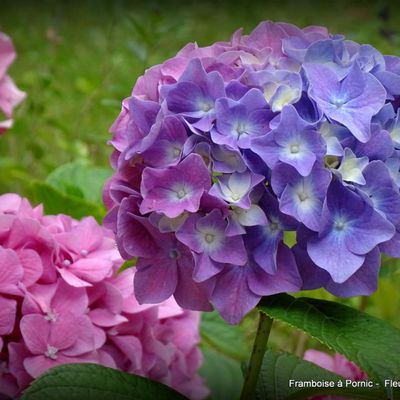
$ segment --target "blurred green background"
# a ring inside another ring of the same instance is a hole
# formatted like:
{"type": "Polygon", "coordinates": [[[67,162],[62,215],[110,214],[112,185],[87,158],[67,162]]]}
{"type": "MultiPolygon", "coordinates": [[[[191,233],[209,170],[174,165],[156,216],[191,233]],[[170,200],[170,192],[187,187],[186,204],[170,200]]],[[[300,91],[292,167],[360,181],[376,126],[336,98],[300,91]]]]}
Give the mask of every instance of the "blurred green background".
{"type": "MultiPolygon", "coordinates": [[[[261,21],[267,19],[290,22],[300,26],[313,25],[326,25],[332,33],[341,33],[360,43],[370,43],[386,54],[400,55],[400,9],[395,1],[254,1],[250,2],[204,1],[111,1],[89,0],[77,2],[71,1],[33,1],[1,0],[0,29],[12,37],[19,57],[9,71],[18,86],[28,94],[27,100],[16,110],[14,127],[0,138],[0,193],[12,191],[34,198],[49,199],[47,212],[68,212],[78,216],[91,213],[101,219],[102,213],[100,194],[102,183],[109,173],[108,158],[112,149],[105,144],[110,137],[108,129],[119,112],[122,99],[128,96],[137,78],[148,67],[172,56],[188,42],[195,41],[200,45],[207,45],[218,40],[228,40],[233,31],[242,26],[247,34],[261,21]],[[74,184],[81,178],[94,186],[81,185],[81,189],[74,184]],[[52,184],[59,193],[41,183],[51,173],[46,182],[52,184]],[[55,169],[66,163],[72,163],[67,168],[55,169]],[[85,199],[88,203],[76,202],[77,198],[85,199]],[[32,192],[31,183],[37,184],[32,192]],[[82,178],[82,168],[87,175],[82,178]]],[[[246,360],[255,329],[255,315],[250,315],[239,327],[227,334],[215,315],[203,327],[203,341],[207,362],[205,374],[218,391],[221,370],[225,372],[232,382],[232,391],[240,389],[241,376],[238,362],[246,360]],[[219,336],[230,335],[232,340],[227,342],[214,340],[219,336]],[[227,343],[236,349],[233,353],[227,350],[227,343]],[[222,357],[226,357],[224,369],[220,367],[222,357]]],[[[400,328],[400,278],[398,262],[384,259],[379,291],[368,300],[358,298],[341,301],[385,319],[400,328]]],[[[301,356],[306,347],[321,347],[315,341],[276,322],[271,341],[273,347],[295,352],[301,356]]],[[[334,298],[321,291],[306,294],[324,298],[334,298]]]]}

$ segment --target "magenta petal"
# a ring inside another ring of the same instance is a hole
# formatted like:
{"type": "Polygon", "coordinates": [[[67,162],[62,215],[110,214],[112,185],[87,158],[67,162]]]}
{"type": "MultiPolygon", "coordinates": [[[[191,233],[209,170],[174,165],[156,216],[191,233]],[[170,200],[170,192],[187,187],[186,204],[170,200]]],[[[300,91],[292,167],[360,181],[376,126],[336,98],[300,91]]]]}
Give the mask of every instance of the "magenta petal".
{"type": "MultiPolygon", "coordinates": [[[[15,300],[4,298],[0,296],[0,335],[6,335],[10,334],[13,330],[16,316],[17,303],[15,300]]],[[[2,347],[0,346],[0,352],[2,347]]]]}

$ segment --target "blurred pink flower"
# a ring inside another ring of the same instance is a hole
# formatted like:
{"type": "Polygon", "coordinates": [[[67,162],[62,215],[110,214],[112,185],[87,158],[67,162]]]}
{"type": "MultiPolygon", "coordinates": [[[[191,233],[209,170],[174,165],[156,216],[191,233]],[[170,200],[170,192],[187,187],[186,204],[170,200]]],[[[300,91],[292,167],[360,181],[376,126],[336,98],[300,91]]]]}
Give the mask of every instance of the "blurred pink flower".
{"type": "Polygon", "coordinates": [[[26,94],[18,89],[10,77],[6,74],[8,68],[15,58],[16,54],[10,38],[3,33],[0,33],[0,110],[4,115],[6,119],[4,120],[0,120],[0,134],[12,126],[13,121],[11,120],[13,109],[25,98],[26,94]]]}
{"type": "Polygon", "coordinates": [[[0,195],[0,396],[16,397],[34,379],[53,366],[70,363],[96,363],[153,379],[169,385],[192,399],[204,399],[209,392],[197,372],[203,360],[198,348],[199,338],[199,314],[181,309],[172,298],[158,305],[139,305],[133,293],[134,269],[117,272],[122,263],[112,233],[101,226],[91,217],[77,221],[65,215],[44,216],[42,207],[32,207],[27,200],[13,194],[0,195]]]}
{"type": "MultiPolygon", "coordinates": [[[[311,349],[306,351],[304,355],[304,359],[317,365],[344,378],[349,379],[356,381],[364,380],[368,379],[367,374],[360,370],[358,366],[346,359],[343,355],[339,354],[330,355],[326,353],[311,349]]],[[[320,396],[312,398],[315,400],[345,400],[346,398],[334,396],[320,396]]]]}

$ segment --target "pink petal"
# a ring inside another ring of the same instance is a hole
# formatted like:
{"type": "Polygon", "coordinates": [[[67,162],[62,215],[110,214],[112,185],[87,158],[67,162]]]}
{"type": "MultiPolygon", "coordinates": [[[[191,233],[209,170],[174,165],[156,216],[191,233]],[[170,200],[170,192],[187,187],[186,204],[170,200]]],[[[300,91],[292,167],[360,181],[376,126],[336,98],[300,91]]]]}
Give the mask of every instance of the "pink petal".
{"type": "Polygon", "coordinates": [[[107,260],[103,259],[86,258],[79,260],[68,267],[68,271],[74,274],[78,277],[88,282],[98,282],[102,280],[109,275],[112,270],[113,265],[112,261],[107,260]]]}
{"type": "Polygon", "coordinates": [[[27,347],[32,353],[37,355],[44,354],[47,350],[47,346],[49,341],[50,329],[50,322],[44,319],[45,318],[41,315],[30,314],[32,315],[25,315],[21,320],[20,325],[20,329],[25,343],[27,347]]]}
{"type": "Polygon", "coordinates": [[[132,268],[129,268],[115,276],[110,279],[110,283],[119,291],[124,298],[131,296],[133,293],[133,284],[134,272],[132,268]]]}
{"type": "Polygon", "coordinates": [[[62,315],[58,316],[56,320],[51,322],[46,321],[50,326],[50,333],[48,341],[48,344],[60,350],[69,348],[76,343],[79,338],[79,335],[77,329],[77,325],[79,320],[76,316],[71,313],[67,313],[62,315]]]}
{"type": "Polygon", "coordinates": [[[93,217],[85,218],[76,226],[69,232],[62,233],[56,236],[58,242],[64,246],[68,250],[73,252],[80,255],[82,250],[85,250],[89,253],[99,247],[103,241],[104,233],[102,229],[93,217]]]}
{"type": "Polygon", "coordinates": [[[51,311],[51,300],[55,293],[57,288],[57,284],[51,284],[45,285],[35,284],[29,288],[25,296],[22,307],[22,314],[35,314],[46,313],[51,311]]]}
{"type": "MultiPolygon", "coordinates": [[[[0,198],[0,213],[15,213],[19,210],[22,200],[22,199],[19,195],[12,193],[6,193],[8,194],[1,195],[0,198]]],[[[0,47],[1,45],[1,38],[0,40],[0,47]]]]}
{"type": "Polygon", "coordinates": [[[15,52],[14,47],[10,38],[10,37],[3,33],[0,33],[0,76],[3,76],[6,72],[8,68],[14,60],[16,56],[15,52]]]}
{"type": "Polygon", "coordinates": [[[96,309],[89,312],[89,316],[92,322],[97,325],[103,327],[111,327],[119,324],[128,321],[128,319],[119,314],[114,314],[109,311],[105,309],[96,309]]]}
{"type": "Polygon", "coordinates": [[[13,109],[26,97],[25,93],[19,90],[14,83],[11,78],[6,75],[0,81],[0,108],[6,116],[7,118],[11,117],[13,109]]]}
{"type": "Polygon", "coordinates": [[[24,367],[29,374],[34,378],[36,378],[41,375],[47,370],[57,365],[58,365],[57,360],[53,360],[43,355],[40,355],[32,357],[27,357],[23,363],[24,367]]]}
{"type": "Polygon", "coordinates": [[[71,273],[68,269],[64,268],[57,268],[57,270],[61,276],[63,280],[69,284],[70,285],[74,287],[80,288],[81,287],[88,287],[92,286],[92,284],[77,277],[75,274],[71,273]]]}
{"type": "Polygon", "coordinates": [[[143,351],[141,341],[134,336],[115,336],[111,339],[115,344],[122,352],[124,354],[128,357],[133,364],[133,369],[142,369],[142,355],[143,351]]]}
{"type": "Polygon", "coordinates": [[[99,359],[98,355],[95,353],[79,357],[70,357],[66,356],[61,353],[57,353],[57,358],[54,360],[44,356],[29,357],[24,360],[24,366],[27,372],[34,378],[36,378],[41,375],[49,369],[54,367],[58,365],[63,365],[73,363],[98,363],[99,359]]]}
{"type": "MultiPolygon", "coordinates": [[[[73,329],[77,336],[74,345],[69,348],[64,350],[63,353],[68,356],[79,356],[86,353],[91,352],[101,347],[104,343],[106,339],[104,331],[95,327],[87,316],[82,316],[75,319],[73,329]]],[[[69,326],[70,331],[72,326],[69,326]]]]}
{"type": "Polygon", "coordinates": [[[51,309],[59,314],[64,314],[70,312],[76,315],[82,315],[86,310],[88,306],[88,298],[85,288],[80,288],[74,287],[69,285],[64,281],[60,279],[57,284],[57,289],[51,301],[51,309]]]}
{"type": "Polygon", "coordinates": [[[12,375],[16,378],[19,388],[24,388],[28,386],[32,379],[30,375],[26,371],[23,365],[23,362],[26,357],[32,356],[24,344],[11,342],[8,346],[9,356],[9,369],[12,375]]]}
{"type": "Polygon", "coordinates": [[[16,286],[18,283],[22,281],[23,275],[23,269],[20,263],[20,261],[17,255],[13,250],[7,249],[0,247],[0,293],[19,293],[16,286]]]}
{"type": "Polygon", "coordinates": [[[24,271],[24,275],[22,281],[26,287],[29,287],[39,280],[43,272],[43,267],[41,259],[39,255],[35,251],[28,249],[22,249],[17,252],[21,263],[23,267],[24,271]]]}

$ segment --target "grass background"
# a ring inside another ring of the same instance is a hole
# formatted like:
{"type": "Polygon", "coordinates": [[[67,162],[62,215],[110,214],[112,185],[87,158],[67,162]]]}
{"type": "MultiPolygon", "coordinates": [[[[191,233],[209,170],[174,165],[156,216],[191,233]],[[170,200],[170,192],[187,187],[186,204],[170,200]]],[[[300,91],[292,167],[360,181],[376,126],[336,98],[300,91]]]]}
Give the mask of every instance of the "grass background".
{"type": "MultiPolygon", "coordinates": [[[[111,148],[105,144],[110,137],[108,129],[119,112],[122,99],[128,96],[137,78],[148,67],[172,56],[189,41],[196,41],[200,45],[207,45],[218,40],[228,40],[233,31],[242,26],[247,34],[261,21],[267,19],[290,22],[300,26],[326,25],[332,33],[341,33],[360,43],[370,43],[386,54],[400,55],[400,9],[395,2],[373,1],[248,1],[244,2],[210,1],[105,1],[83,0],[79,2],[69,1],[35,1],[1,0],[0,30],[12,36],[19,57],[9,71],[19,87],[28,93],[27,100],[16,110],[14,127],[0,138],[0,193],[11,191],[27,195],[27,181],[42,180],[57,167],[65,163],[78,160],[88,161],[98,166],[107,166],[111,148]]],[[[400,327],[400,302],[398,265],[392,260],[384,260],[379,290],[367,303],[360,298],[347,301],[400,327]]],[[[271,342],[276,346],[300,354],[310,342],[305,336],[276,325],[271,342]]],[[[254,319],[250,317],[244,321],[241,328],[250,341],[254,331],[254,319]]],[[[317,291],[314,296],[330,298],[325,292],[317,291]]]]}

